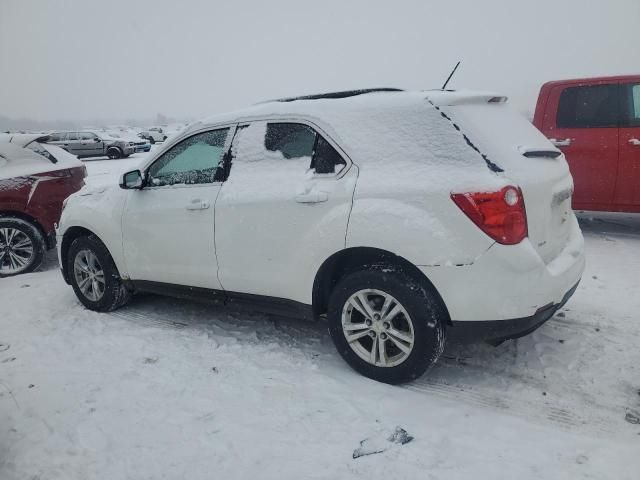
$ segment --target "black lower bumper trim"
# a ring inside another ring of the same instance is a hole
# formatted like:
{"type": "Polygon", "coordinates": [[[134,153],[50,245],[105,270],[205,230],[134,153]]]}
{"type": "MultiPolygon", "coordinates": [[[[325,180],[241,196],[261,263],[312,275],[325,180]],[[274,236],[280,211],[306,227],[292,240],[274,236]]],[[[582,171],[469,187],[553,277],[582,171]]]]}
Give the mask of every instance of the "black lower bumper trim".
{"type": "Polygon", "coordinates": [[[471,343],[481,341],[485,341],[491,344],[497,345],[506,340],[518,338],[527,335],[531,333],[541,326],[553,316],[557,310],[564,306],[575,292],[578,286],[579,281],[564,295],[560,303],[556,304],[550,304],[537,310],[535,314],[529,317],[492,321],[452,321],[452,327],[448,329],[447,334],[448,340],[459,343],[471,343]]]}

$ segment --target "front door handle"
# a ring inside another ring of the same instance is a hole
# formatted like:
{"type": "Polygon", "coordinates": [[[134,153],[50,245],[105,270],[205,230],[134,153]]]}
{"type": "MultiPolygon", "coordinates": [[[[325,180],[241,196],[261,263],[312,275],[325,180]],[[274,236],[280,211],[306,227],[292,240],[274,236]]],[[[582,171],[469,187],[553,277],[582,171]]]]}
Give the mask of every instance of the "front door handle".
{"type": "Polygon", "coordinates": [[[640,139],[634,138],[630,138],[632,139],[629,139],[628,143],[634,146],[640,146],[640,139]]]}
{"type": "Polygon", "coordinates": [[[571,145],[572,141],[570,138],[560,139],[550,138],[552,139],[548,139],[557,147],[566,147],[571,145]]]}
{"type": "Polygon", "coordinates": [[[191,201],[191,203],[186,206],[186,209],[191,211],[196,210],[204,210],[210,208],[210,203],[206,201],[203,201],[199,199],[195,199],[191,201]]]}
{"type": "Polygon", "coordinates": [[[319,203],[324,202],[328,200],[328,193],[320,191],[313,191],[308,193],[297,195],[294,200],[298,203],[307,203],[305,204],[314,203],[319,203]]]}

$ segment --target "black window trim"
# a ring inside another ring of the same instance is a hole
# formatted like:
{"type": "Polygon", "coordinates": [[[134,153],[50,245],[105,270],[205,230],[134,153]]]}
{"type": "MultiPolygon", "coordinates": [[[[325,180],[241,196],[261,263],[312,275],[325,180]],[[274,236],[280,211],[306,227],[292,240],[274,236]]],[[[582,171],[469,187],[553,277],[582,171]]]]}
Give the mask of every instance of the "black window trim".
{"type": "MultiPolygon", "coordinates": [[[[266,123],[287,123],[302,124],[312,128],[315,132],[323,137],[340,155],[346,163],[345,167],[338,172],[331,174],[321,174],[313,173],[313,178],[318,179],[341,179],[350,169],[353,163],[350,157],[332,137],[323,129],[315,123],[303,117],[289,116],[269,116],[265,117],[253,117],[249,119],[243,119],[238,122],[235,134],[239,130],[253,123],[261,122],[266,123]]],[[[317,135],[314,144],[314,154],[317,141],[317,135]]],[[[224,179],[228,178],[229,171],[224,179]]],[[[229,165],[229,170],[232,168],[229,165]]]]}
{"type": "Polygon", "coordinates": [[[231,140],[235,135],[237,128],[237,123],[227,123],[219,125],[204,127],[198,130],[191,132],[186,136],[177,138],[171,144],[167,145],[167,149],[163,149],[144,166],[143,170],[143,181],[144,189],[184,188],[192,188],[221,185],[227,180],[228,176],[226,165],[227,158],[231,145],[231,140]],[[149,176],[149,171],[154,164],[175,147],[188,139],[200,134],[224,129],[229,129],[223,149],[222,165],[225,170],[225,174],[222,180],[209,183],[180,184],[164,185],[152,185],[148,183],[149,176]]]}

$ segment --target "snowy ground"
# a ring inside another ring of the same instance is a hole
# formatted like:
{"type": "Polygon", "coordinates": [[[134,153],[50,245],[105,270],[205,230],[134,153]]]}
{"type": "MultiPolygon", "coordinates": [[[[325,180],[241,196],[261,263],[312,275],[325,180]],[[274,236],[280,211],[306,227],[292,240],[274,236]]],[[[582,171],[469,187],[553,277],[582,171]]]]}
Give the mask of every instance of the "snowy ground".
{"type": "MultiPolygon", "coordinates": [[[[449,345],[439,364],[426,376],[408,386],[394,387],[376,383],[353,373],[335,352],[324,326],[226,310],[167,298],[139,295],[128,307],[110,314],[97,314],[84,309],[61,278],[53,254],[38,273],[0,280],[0,479],[110,479],[347,478],[548,479],[589,478],[640,479],[640,425],[631,423],[640,410],[640,279],[640,217],[624,216],[581,216],[587,244],[588,267],[578,291],[564,310],[531,336],[496,347],[449,345]],[[378,454],[352,459],[353,452],[366,437],[380,444],[398,426],[405,428],[415,440],[378,454]]],[[[120,161],[87,161],[91,184],[116,183],[119,171],[135,168],[143,155],[120,161]]]]}

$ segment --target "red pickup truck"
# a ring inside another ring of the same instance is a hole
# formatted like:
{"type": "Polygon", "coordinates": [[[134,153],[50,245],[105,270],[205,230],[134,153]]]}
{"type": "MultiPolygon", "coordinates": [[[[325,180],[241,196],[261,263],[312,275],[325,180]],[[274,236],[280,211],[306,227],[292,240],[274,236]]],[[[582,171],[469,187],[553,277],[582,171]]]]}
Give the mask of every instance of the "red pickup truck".
{"type": "Polygon", "coordinates": [[[540,91],[533,122],[566,156],[574,179],[573,209],[580,210],[626,212],[640,212],[640,75],[551,81],[543,85],[540,91]]]}

